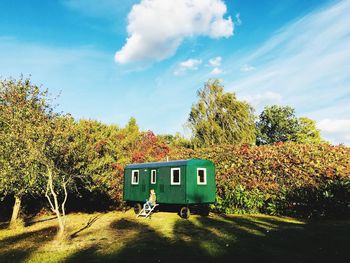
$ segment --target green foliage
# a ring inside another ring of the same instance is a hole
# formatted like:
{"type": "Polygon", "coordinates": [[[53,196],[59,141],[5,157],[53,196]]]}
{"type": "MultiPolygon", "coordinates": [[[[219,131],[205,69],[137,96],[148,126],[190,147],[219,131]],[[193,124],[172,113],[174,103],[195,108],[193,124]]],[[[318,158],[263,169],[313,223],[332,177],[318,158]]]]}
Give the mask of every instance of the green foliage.
{"type": "Polygon", "coordinates": [[[266,106],[261,114],[260,114],[258,122],[256,123],[257,129],[257,145],[268,144],[276,142],[284,142],[292,139],[294,135],[298,132],[298,120],[295,114],[295,110],[288,106],[282,106],[275,105],[271,106],[266,106]]]}
{"type": "Polygon", "coordinates": [[[228,214],[233,213],[256,213],[260,212],[264,205],[265,197],[264,193],[257,189],[248,190],[244,185],[235,185],[235,186],[228,184],[223,187],[222,192],[222,197],[218,196],[216,205],[213,209],[219,212],[228,214]]]}
{"type": "Polygon", "coordinates": [[[189,118],[188,123],[193,132],[195,144],[201,146],[208,146],[216,144],[240,144],[247,143],[251,144],[255,142],[255,130],[253,110],[251,106],[245,102],[237,100],[237,99],[234,93],[225,93],[223,87],[218,80],[209,80],[197,93],[199,100],[196,104],[192,106],[189,118]]]}
{"type": "Polygon", "coordinates": [[[266,106],[261,114],[260,113],[259,119],[256,124],[257,134],[257,145],[269,144],[277,142],[281,142],[292,141],[300,143],[321,143],[326,142],[321,139],[319,128],[317,129],[315,121],[310,119],[306,117],[297,118],[295,115],[295,110],[288,106],[282,106],[275,105],[271,106],[266,106]]]}
{"type": "Polygon", "coordinates": [[[189,139],[186,138],[179,133],[177,133],[174,135],[169,134],[163,135],[158,135],[158,137],[161,141],[165,143],[171,147],[179,147],[190,148],[194,148],[194,146],[193,142],[189,139]]]}
{"type": "Polygon", "coordinates": [[[126,127],[120,128],[114,125],[108,125],[92,120],[81,120],[75,124],[74,140],[77,146],[75,158],[72,164],[85,181],[80,186],[79,192],[83,193],[83,197],[97,199],[92,202],[98,201],[105,204],[120,204],[122,200],[123,172],[126,164],[134,162],[140,162],[164,160],[169,150],[168,146],[157,138],[152,132],[141,132],[134,118],[131,118],[126,127]]]}
{"type": "Polygon", "coordinates": [[[47,130],[41,128],[46,121],[53,117],[53,110],[48,102],[47,91],[42,91],[36,86],[31,83],[29,79],[21,79],[17,81],[11,79],[0,81],[0,192],[3,196],[10,195],[14,195],[20,198],[24,195],[38,195],[42,193],[43,185],[43,181],[39,174],[41,170],[40,163],[37,158],[38,147],[43,147],[43,139],[47,130]]]}
{"type": "Polygon", "coordinates": [[[52,177],[53,186],[60,202],[66,197],[65,190],[67,190],[71,199],[78,199],[82,202],[92,199],[95,206],[107,206],[111,204],[120,204],[122,200],[123,168],[127,163],[164,160],[169,151],[169,146],[160,139],[151,131],[144,132],[140,131],[135,118],[131,118],[126,127],[120,128],[115,125],[108,125],[92,120],[81,120],[77,122],[69,115],[63,116],[55,113],[47,96],[47,91],[43,91],[28,80],[5,80],[1,82],[0,93],[0,197],[31,195],[36,198],[44,195],[49,176],[52,177]]]}
{"type": "MultiPolygon", "coordinates": [[[[217,171],[217,202],[214,208],[217,212],[232,213],[257,212],[303,216],[336,216],[350,214],[350,149],[344,146],[333,146],[323,143],[314,121],[307,118],[296,119],[293,108],[274,106],[265,108],[257,124],[259,144],[275,143],[270,145],[250,146],[255,140],[254,118],[252,109],[247,103],[238,101],[233,93],[224,93],[222,85],[217,81],[208,81],[204,88],[198,91],[199,101],[192,107],[189,123],[194,132],[194,141],[183,138],[180,134],[157,136],[151,131],[140,131],[135,118],[131,118],[125,127],[104,124],[93,120],[75,120],[69,115],[62,116],[55,113],[49,102],[46,91],[42,91],[28,80],[5,80],[0,83],[0,197],[31,195],[37,197],[45,192],[48,170],[52,171],[57,194],[61,194],[64,189],[59,187],[65,182],[71,199],[77,199],[86,206],[92,202],[97,207],[122,204],[123,168],[128,163],[157,161],[164,160],[169,154],[171,159],[203,158],[211,160],[215,163],[217,171]],[[281,141],[291,141],[286,143],[276,143],[281,141]]],[[[80,204],[79,210],[85,210],[80,204]]]]}
{"type": "Polygon", "coordinates": [[[46,183],[47,179],[46,177],[49,170],[52,172],[54,185],[55,185],[55,191],[59,194],[63,192],[62,184],[66,183],[67,190],[69,193],[77,191],[76,186],[77,181],[81,180],[81,172],[80,168],[81,157],[85,149],[83,144],[78,141],[76,126],[74,119],[69,115],[65,116],[57,116],[49,121],[46,127],[42,123],[40,128],[44,128],[48,131],[45,139],[44,147],[38,149],[37,158],[43,168],[41,173],[45,178],[46,183]]]}
{"type": "Polygon", "coordinates": [[[172,159],[202,158],[212,160],[216,167],[217,190],[218,202],[215,208],[220,212],[236,211],[254,212],[258,211],[265,213],[290,215],[307,217],[312,216],[320,216],[345,215],[350,213],[350,193],[349,189],[350,171],[350,148],[343,146],[331,146],[327,144],[302,144],[289,142],[272,145],[256,146],[243,145],[243,146],[224,145],[193,150],[183,148],[172,151],[171,155],[172,159]],[[341,211],[338,215],[335,211],[341,211]]]}
{"type": "Polygon", "coordinates": [[[343,178],[335,177],[322,181],[317,188],[303,187],[298,188],[293,191],[287,190],[287,197],[293,205],[292,207],[286,206],[286,203],[282,203],[280,208],[286,211],[290,215],[301,215],[305,217],[321,217],[325,216],[330,217],[342,217],[350,215],[350,178],[343,178]]]}
{"type": "Polygon", "coordinates": [[[319,143],[326,142],[321,138],[320,131],[316,126],[316,122],[313,120],[306,117],[302,117],[298,119],[298,130],[295,135],[295,138],[293,138],[295,142],[303,143],[307,144],[308,143],[319,143]]]}

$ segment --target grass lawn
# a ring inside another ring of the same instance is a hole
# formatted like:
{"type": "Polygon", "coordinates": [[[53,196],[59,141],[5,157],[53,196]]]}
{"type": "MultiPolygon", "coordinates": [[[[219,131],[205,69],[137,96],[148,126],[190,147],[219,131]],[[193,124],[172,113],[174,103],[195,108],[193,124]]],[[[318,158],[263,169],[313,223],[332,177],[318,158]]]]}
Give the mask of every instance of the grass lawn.
{"type": "Polygon", "coordinates": [[[55,217],[42,217],[34,219],[24,227],[14,230],[7,230],[3,224],[0,233],[0,262],[142,262],[223,262],[259,262],[350,262],[348,258],[350,251],[350,221],[322,221],[310,223],[306,223],[290,218],[259,215],[242,216],[236,215],[225,216],[211,215],[207,218],[194,215],[188,220],[183,220],[175,213],[158,212],[153,215],[151,219],[137,219],[131,210],[125,213],[121,212],[116,212],[89,214],[69,214],[68,219],[68,230],[69,238],[62,243],[55,240],[56,226],[55,217]]]}

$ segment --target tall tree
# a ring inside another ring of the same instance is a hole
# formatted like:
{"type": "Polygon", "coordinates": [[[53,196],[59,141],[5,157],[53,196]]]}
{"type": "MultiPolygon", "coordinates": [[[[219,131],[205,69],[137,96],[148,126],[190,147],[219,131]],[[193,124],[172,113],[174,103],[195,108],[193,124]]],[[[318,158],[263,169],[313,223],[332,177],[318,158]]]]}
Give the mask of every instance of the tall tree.
{"type": "Polygon", "coordinates": [[[239,101],[236,97],[234,93],[225,92],[223,87],[219,80],[208,80],[202,89],[198,90],[197,94],[199,99],[197,103],[192,106],[188,121],[189,125],[193,132],[195,143],[200,146],[206,146],[216,144],[238,144],[247,143],[251,144],[255,142],[255,129],[253,109],[249,104],[243,101],[239,101]]]}
{"type": "Polygon", "coordinates": [[[53,110],[48,102],[47,91],[41,91],[40,88],[32,84],[29,79],[21,79],[17,81],[11,79],[0,81],[0,192],[4,195],[12,195],[15,199],[11,221],[11,225],[16,222],[20,209],[23,196],[28,194],[35,195],[41,194],[43,181],[38,175],[40,171],[41,167],[36,157],[36,147],[41,141],[43,130],[39,128],[53,115],[53,110]]]}
{"type": "Polygon", "coordinates": [[[297,118],[295,114],[295,110],[289,106],[283,106],[274,105],[270,106],[266,106],[260,115],[258,120],[256,124],[257,132],[257,145],[266,144],[270,144],[275,142],[279,142],[292,141],[302,143],[318,143],[323,142],[320,135],[320,131],[317,129],[315,121],[305,117],[297,118]]]}
{"type": "Polygon", "coordinates": [[[260,115],[257,124],[256,122],[257,132],[257,144],[268,144],[276,142],[284,142],[292,139],[298,130],[298,120],[295,114],[295,110],[288,106],[282,106],[274,105],[272,106],[266,106],[260,115]]]}

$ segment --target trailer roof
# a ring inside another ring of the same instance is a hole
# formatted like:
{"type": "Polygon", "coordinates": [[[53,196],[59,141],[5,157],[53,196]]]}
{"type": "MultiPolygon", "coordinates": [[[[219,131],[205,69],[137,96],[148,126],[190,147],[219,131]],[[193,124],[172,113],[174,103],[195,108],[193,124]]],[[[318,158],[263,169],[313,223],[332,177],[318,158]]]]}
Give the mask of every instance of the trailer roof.
{"type": "Polygon", "coordinates": [[[178,166],[182,166],[187,165],[189,161],[196,160],[202,160],[200,159],[188,159],[186,160],[180,160],[160,162],[139,163],[134,164],[130,164],[125,167],[125,169],[129,169],[146,168],[152,168],[161,167],[178,166]]]}

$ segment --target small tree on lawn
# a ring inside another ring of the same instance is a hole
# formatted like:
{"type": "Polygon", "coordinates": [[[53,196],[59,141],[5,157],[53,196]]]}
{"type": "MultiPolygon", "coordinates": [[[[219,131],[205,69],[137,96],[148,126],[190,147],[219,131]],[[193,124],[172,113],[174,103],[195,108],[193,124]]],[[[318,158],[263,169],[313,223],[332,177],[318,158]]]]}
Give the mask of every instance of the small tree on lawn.
{"type": "Polygon", "coordinates": [[[38,152],[38,157],[45,169],[43,174],[46,180],[46,186],[45,195],[53,212],[56,214],[58,222],[58,236],[62,237],[64,234],[66,226],[66,203],[68,199],[68,194],[74,190],[76,180],[80,179],[79,172],[79,162],[81,145],[75,140],[76,130],[76,126],[74,120],[69,116],[60,116],[62,117],[57,117],[50,123],[51,131],[46,140],[46,144],[42,151],[38,152]]]}

